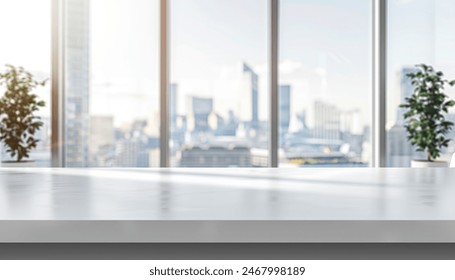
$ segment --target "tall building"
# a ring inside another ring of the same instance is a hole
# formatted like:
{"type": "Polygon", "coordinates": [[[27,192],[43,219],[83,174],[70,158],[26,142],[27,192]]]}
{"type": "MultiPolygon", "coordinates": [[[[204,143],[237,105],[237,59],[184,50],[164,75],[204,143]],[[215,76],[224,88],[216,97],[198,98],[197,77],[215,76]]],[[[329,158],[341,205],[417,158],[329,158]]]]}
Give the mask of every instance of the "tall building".
{"type": "Polygon", "coordinates": [[[291,86],[289,85],[281,85],[279,88],[279,118],[280,130],[280,134],[285,134],[287,133],[289,129],[290,120],[291,112],[290,114],[291,94],[291,86]]]}
{"type": "Polygon", "coordinates": [[[172,83],[170,86],[170,101],[169,99],[170,107],[170,122],[171,132],[176,129],[177,119],[178,114],[177,111],[177,107],[178,95],[177,97],[178,91],[178,86],[176,83],[172,83]]]}
{"type": "Polygon", "coordinates": [[[248,83],[246,86],[248,91],[242,100],[241,108],[240,113],[240,121],[250,122],[252,128],[257,128],[259,124],[258,111],[258,75],[254,72],[250,66],[245,63],[243,65],[243,73],[247,74],[247,79],[248,83]]]}
{"type": "Polygon", "coordinates": [[[65,87],[65,123],[66,127],[65,136],[65,153],[66,165],[69,167],[86,167],[89,163],[89,110],[90,66],[89,57],[90,39],[89,34],[90,24],[89,20],[90,0],[66,0],[66,43],[65,54],[66,58],[65,69],[66,78],[65,87]]]}
{"type": "MultiPolygon", "coordinates": [[[[177,108],[178,100],[178,86],[175,82],[170,85],[170,98],[169,102],[170,106],[170,115],[169,113],[170,119],[170,152],[173,157],[175,156],[177,152],[184,143],[185,142],[186,122],[186,116],[179,116],[177,108]]],[[[151,153],[156,156],[155,152],[151,153]]],[[[154,160],[150,161],[154,163],[154,160]]]]}
{"type": "Polygon", "coordinates": [[[407,133],[406,129],[403,125],[395,124],[387,131],[387,142],[386,140],[387,148],[386,146],[387,158],[386,156],[387,161],[386,165],[389,167],[409,167],[414,154],[415,154],[413,146],[407,141],[407,133]]]}
{"type": "Polygon", "coordinates": [[[119,167],[149,167],[150,156],[150,152],[145,145],[144,140],[137,138],[134,137],[130,138],[125,138],[120,140],[116,142],[115,147],[115,157],[114,166],[119,167]]]}
{"type": "MultiPolygon", "coordinates": [[[[397,108],[397,115],[395,124],[387,130],[387,150],[386,148],[387,156],[387,166],[394,167],[409,167],[413,157],[417,155],[413,146],[407,139],[407,132],[404,126],[405,121],[403,116],[406,112],[406,108],[397,108]]],[[[406,98],[411,97],[414,91],[414,88],[410,80],[406,75],[410,73],[415,72],[415,68],[409,67],[411,68],[403,68],[400,74],[401,75],[400,84],[401,91],[400,104],[404,103],[406,98]]]]}
{"type": "Polygon", "coordinates": [[[318,139],[333,140],[340,140],[341,125],[340,110],[335,106],[327,103],[323,101],[315,101],[314,106],[314,119],[315,125],[313,131],[313,137],[318,139]]]}
{"type": "Polygon", "coordinates": [[[197,133],[198,132],[202,132],[207,131],[211,128],[209,126],[208,119],[210,114],[213,110],[213,98],[207,98],[191,96],[187,99],[188,125],[190,131],[197,133]]]}
{"type": "Polygon", "coordinates": [[[234,111],[230,110],[228,112],[228,117],[225,123],[224,124],[221,135],[228,136],[236,136],[236,134],[238,126],[238,120],[236,116],[235,115],[234,111]]]}
{"type": "MultiPolygon", "coordinates": [[[[418,69],[410,67],[412,68],[403,68],[401,72],[401,80],[400,84],[401,90],[400,104],[401,104],[405,103],[406,99],[412,96],[414,92],[414,87],[411,80],[407,75],[411,73],[413,73],[418,69]]],[[[397,119],[396,123],[399,125],[403,125],[404,123],[404,118],[403,116],[407,109],[403,108],[398,108],[397,113],[397,119]]]]}
{"type": "Polygon", "coordinates": [[[151,156],[151,151],[159,147],[157,140],[159,140],[149,136],[145,133],[145,129],[147,126],[147,121],[143,120],[136,120],[126,129],[116,129],[115,150],[115,159],[113,163],[115,167],[149,167],[150,161],[154,159],[151,156]]]}

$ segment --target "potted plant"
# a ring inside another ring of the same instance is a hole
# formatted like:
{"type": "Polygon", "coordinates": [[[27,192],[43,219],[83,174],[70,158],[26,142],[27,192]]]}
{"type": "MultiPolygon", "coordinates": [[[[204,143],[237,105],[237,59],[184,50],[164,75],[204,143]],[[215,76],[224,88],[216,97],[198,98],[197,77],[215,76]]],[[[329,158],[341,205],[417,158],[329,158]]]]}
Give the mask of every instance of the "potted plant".
{"type": "Polygon", "coordinates": [[[41,108],[45,106],[45,102],[39,99],[37,95],[33,93],[36,88],[45,85],[46,81],[36,81],[32,74],[26,71],[21,67],[15,67],[11,65],[6,65],[6,71],[0,74],[0,88],[4,88],[4,93],[0,100],[0,141],[2,141],[8,153],[15,161],[2,162],[2,166],[30,166],[30,161],[24,161],[24,159],[29,158],[29,154],[32,149],[36,147],[39,140],[35,139],[34,135],[43,125],[39,117],[34,114],[41,108]]]}
{"type": "Polygon", "coordinates": [[[455,101],[448,98],[444,91],[446,85],[451,86],[455,86],[455,81],[449,81],[444,78],[444,74],[439,71],[435,71],[433,67],[423,64],[419,64],[415,72],[406,75],[410,78],[414,87],[414,92],[412,96],[405,99],[405,103],[399,106],[407,109],[404,115],[406,122],[405,126],[408,134],[408,139],[412,145],[416,147],[416,151],[425,152],[427,159],[417,160],[412,160],[411,167],[447,167],[449,162],[438,160],[443,148],[448,146],[450,140],[445,137],[448,132],[452,129],[453,123],[445,119],[444,114],[448,113],[449,108],[455,105],[455,101]]]}

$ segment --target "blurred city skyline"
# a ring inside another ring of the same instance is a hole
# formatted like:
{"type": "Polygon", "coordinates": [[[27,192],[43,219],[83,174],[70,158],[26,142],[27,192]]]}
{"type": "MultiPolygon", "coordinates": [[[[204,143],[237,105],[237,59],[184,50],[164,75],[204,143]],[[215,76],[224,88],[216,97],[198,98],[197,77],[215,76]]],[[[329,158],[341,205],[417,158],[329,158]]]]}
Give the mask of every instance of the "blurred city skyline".
{"type": "MultiPolygon", "coordinates": [[[[280,0],[280,40],[279,85],[289,87],[289,132],[301,132],[303,125],[318,135],[318,110],[332,111],[337,118],[326,120],[341,129],[341,114],[355,115],[355,134],[366,136],[371,125],[372,65],[372,2],[361,0],[341,1],[337,0],[317,1],[280,0]]],[[[175,109],[177,115],[186,116],[192,113],[188,104],[191,98],[212,98],[212,112],[225,121],[234,117],[244,122],[252,121],[244,117],[245,100],[249,85],[243,67],[247,65],[257,77],[257,101],[258,121],[267,123],[269,106],[267,49],[268,23],[267,1],[259,0],[170,0],[171,21],[170,40],[170,84],[177,86],[175,109]]],[[[146,130],[149,136],[158,137],[159,113],[159,47],[159,1],[141,0],[91,0],[86,17],[89,22],[87,48],[89,75],[83,79],[89,89],[88,113],[91,118],[97,117],[98,124],[112,123],[113,128],[128,131],[143,120],[155,128],[146,130]]],[[[402,71],[422,62],[432,64],[444,71],[449,78],[455,77],[455,59],[451,52],[455,44],[450,31],[455,22],[450,13],[450,0],[395,0],[389,1],[388,32],[389,48],[388,61],[387,130],[397,124],[397,108],[402,99],[402,71]]],[[[14,0],[0,0],[0,26],[15,25],[6,29],[4,35],[15,43],[1,45],[0,62],[21,65],[43,79],[50,76],[50,1],[14,0]],[[32,27],[26,18],[36,18],[32,27]],[[16,13],[23,15],[19,20],[16,13]]],[[[49,85],[40,91],[42,98],[50,105],[49,85]]],[[[48,106],[41,114],[48,118],[51,112],[48,106]]],[[[261,133],[266,135],[268,127],[264,126],[261,133]]],[[[311,137],[302,133],[298,137],[311,137]]],[[[186,142],[184,134],[180,141],[186,142]]],[[[268,143],[257,143],[262,147],[268,143]]]]}

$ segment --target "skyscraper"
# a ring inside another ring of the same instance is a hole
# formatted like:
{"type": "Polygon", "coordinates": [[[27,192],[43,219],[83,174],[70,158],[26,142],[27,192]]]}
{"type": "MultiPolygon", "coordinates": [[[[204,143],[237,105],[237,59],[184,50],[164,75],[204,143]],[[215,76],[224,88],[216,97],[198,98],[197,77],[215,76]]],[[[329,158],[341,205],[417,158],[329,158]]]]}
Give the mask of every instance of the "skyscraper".
{"type": "Polygon", "coordinates": [[[170,107],[170,115],[171,131],[173,131],[176,129],[177,115],[177,103],[178,95],[177,97],[178,90],[178,86],[176,83],[172,83],[170,86],[170,101],[169,99],[170,107]]]}
{"type": "MultiPolygon", "coordinates": [[[[394,167],[409,167],[412,159],[416,154],[412,145],[407,139],[407,132],[404,123],[404,115],[407,109],[403,108],[397,108],[397,119],[394,125],[387,130],[387,158],[387,166],[394,167]]],[[[410,79],[406,75],[410,73],[415,72],[416,68],[403,68],[401,71],[401,81],[400,79],[401,93],[400,104],[404,103],[406,98],[412,96],[414,89],[410,79]]]]}
{"type": "Polygon", "coordinates": [[[66,78],[65,89],[65,122],[66,127],[65,136],[66,166],[71,167],[86,167],[89,163],[89,92],[90,86],[89,49],[90,45],[89,32],[89,23],[90,0],[66,0],[66,43],[65,54],[66,58],[65,69],[66,78]]]}
{"type": "Polygon", "coordinates": [[[207,131],[209,130],[208,118],[210,114],[213,110],[213,98],[206,98],[202,97],[188,96],[187,101],[188,121],[190,121],[189,128],[191,131],[195,133],[207,131]]]}
{"type": "Polygon", "coordinates": [[[249,92],[247,98],[248,102],[243,102],[242,107],[240,114],[241,121],[251,122],[251,127],[257,128],[259,124],[258,115],[258,75],[254,72],[250,66],[245,63],[243,65],[243,73],[249,75],[248,80],[249,84],[247,86],[249,92]]]}
{"type": "Polygon", "coordinates": [[[170,106],[170,135],[171,133],[170,142],[170,152],[173,157],[175,156],[177,152],[184,143],[185,142],[186,122],[187,116],[179,116],[177,111],[178,97],[178,86],[175,82],[170,85],[170,98],[169,102],[170,106]]]}
{"type": "Polygon", "coordinates": [[[340,114],[340,110],[335,106],[327,103],[323,101],[317,100],[314,104],[314,117],[315,125],[313,131],[313,137],[318,139],[333,140],[340,140],[341,124],[340,114]]]}
{"type": "Polygon", "coordinates": [[[281,85],[279,88],[279,118],[280,130],[280,134],[285,134],[288,132],[290,121],[290,113],[291,91],[291,86],[289,85],[281,85]]]}
{"type": "MultiPolygon", "coordinates": [[[[413,73],[418,69],[410,67],[408,68],[403,68],[401,72],[401,93],[400,104],[406,103],[405,102],[406,98],[408,98],[412,96],[414,92],[414,87],[412,84],[411,80],[407,75],[411,73],[413,73]]],[[[400,125],[403,125],[404,121],[404,117],[403,116],[407,109],[403,108],[398,108],[397,113],[397,119],[396,123],[400,125]]]]}

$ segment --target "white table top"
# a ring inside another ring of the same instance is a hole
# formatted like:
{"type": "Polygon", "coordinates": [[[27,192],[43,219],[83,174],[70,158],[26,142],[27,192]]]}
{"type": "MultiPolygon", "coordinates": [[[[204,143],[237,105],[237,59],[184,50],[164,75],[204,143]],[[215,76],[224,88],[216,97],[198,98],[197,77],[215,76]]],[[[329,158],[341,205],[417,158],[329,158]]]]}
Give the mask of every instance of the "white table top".
{"type": "Polygon", "coordinates": [[[114,241],[131,242],[205,242],[209,241],[226,242],[389,242],[455,242],[455,169],[271,169],[22,169],[0,168],[0,241],[43,242],[63,241],[68,242],[114,241]]]}

